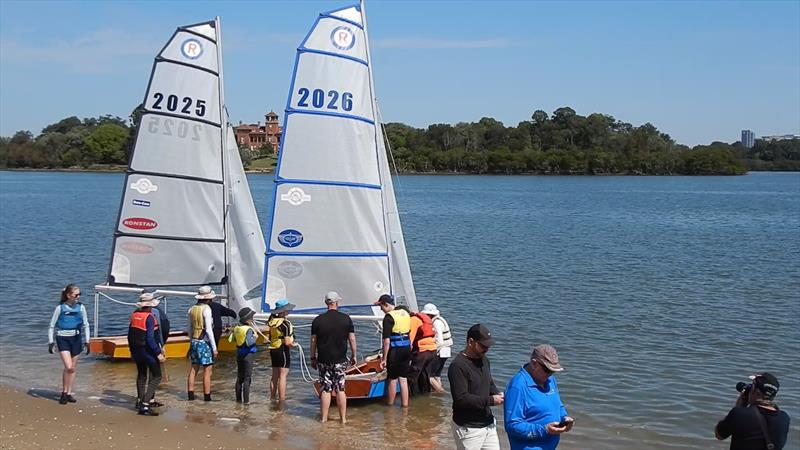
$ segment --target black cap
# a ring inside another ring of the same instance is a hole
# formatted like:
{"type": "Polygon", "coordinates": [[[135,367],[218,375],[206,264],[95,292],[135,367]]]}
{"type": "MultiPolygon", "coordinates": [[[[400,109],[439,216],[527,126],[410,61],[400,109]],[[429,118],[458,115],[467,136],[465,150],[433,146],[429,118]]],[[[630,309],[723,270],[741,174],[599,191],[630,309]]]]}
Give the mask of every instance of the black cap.
{"type": "Polygon", "coordinates": [[[380,297],[377,301],[373,303],[374,305],[387,304],[393,305],[395,304],[395,300],[393,296],[388,294],[384,294],[380,296],[380,297]]]}
{"type": "Polygon", "coordinates": [[[467,337],[472,339],[480,343],[486,347],[490,347],[495,344],[495,342],[488,328],[483,325],[479,323],[469,328],[467,335],[467,337]]]}
{"type": "Polygon", "coordinates": [[[243,308],[239,310],[238,315],[241,323],[245,323],[253,318],[256,313],[251,308],[247,307],[243,307],[243,308]]]}
{"type": "Polygon", "coordinates": [[[764,394],[764,398],[770,399],[774,398],[777,393],[779,389],[779,383],[777,378],[773,375],[769,373],[765,372],[755,377],[753,383],[754,387],[764,394]]]}

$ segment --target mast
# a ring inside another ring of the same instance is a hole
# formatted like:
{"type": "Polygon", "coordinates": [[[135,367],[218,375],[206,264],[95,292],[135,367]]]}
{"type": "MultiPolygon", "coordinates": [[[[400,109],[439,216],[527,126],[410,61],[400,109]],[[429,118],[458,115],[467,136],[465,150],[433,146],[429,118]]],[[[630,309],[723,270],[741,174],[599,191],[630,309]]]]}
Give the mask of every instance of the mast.
{"type": "Polygon", "coordinates": [[[230,216],[229,218],[231,196],[230,189],[230,180],[229,165],[226,156],[227,152],[228,120],[224,94],[224,85],[222,52],[222,37],[220,19],[217,15],[214,20],[217,40],[217,54],[218,80],[218,91],[220,115],[220,148],[222,165],[223,183],[223,214],[225,250],[225,278],[224,276],[225,295],[229,297],[233,294],[230,291],[230,272],[231,253],[230,244],[228,238],[230,234],[230,216]]]}

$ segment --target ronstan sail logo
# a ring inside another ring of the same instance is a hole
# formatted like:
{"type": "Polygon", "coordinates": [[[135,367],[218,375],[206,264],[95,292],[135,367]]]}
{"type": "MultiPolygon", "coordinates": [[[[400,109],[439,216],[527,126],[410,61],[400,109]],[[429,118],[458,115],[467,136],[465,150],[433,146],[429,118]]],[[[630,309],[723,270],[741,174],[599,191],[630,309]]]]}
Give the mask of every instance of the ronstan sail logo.
{"type": "Polygon", "coordinates": [[[189,59],[194,60],[198,59],[203,53],[203,48],[201,43],[197,39],[191,38],[184,41],[181,46],[181,52],[183,56],[189,59]]]}
{"type": "Polygon", "coordinates": [[[157,222],[151,219],[145,218],[136,217],[132,218],[128,218],[124,219],[122,223],[125,227],[137,230],[150,230],[155,228],[158,226],[157,222]]]}
{"type": "Polygon", "coordinates": [[[331,34],[331,41],[333,46],[340,50],[349,50],[354,46],[355,42],[355,35],[352,29],[346,26],[339,26],[334,29],[331,34]]]}

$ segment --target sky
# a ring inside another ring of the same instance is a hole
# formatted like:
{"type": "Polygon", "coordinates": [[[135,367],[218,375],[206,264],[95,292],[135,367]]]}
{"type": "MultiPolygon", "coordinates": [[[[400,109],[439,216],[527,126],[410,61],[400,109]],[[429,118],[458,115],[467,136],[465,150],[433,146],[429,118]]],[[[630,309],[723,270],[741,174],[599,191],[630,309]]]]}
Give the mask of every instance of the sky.
{"type": "MultiPolygon", "coordinates": [[[[383,120],[423,128],[436,123],[474,122],[490,116],[510,127],[529,119],[537,108],[549,112],[567,105],[580,114],[603,113],[636,126],[649,122],[680,143],[692,146],[717,141],[736,142],[742,129],[752,129],[756,135],[800,134],[800,1],[558,1],[397,1],[375,0],[366,3],[375,85],[383,120]]],[[[143,99],[155,55],[178,27],[221,17],[226,102],[233,122],[261,123],[271,109],[283,117],[296,49],[319,13],[356,3],[352,0],[336,1],[62,1],[0,0],[0,136],[10,136],[23,129],[38,135],[44,127],[69,116],[94,117],[110,114],[126,118],[143,99]]]]}

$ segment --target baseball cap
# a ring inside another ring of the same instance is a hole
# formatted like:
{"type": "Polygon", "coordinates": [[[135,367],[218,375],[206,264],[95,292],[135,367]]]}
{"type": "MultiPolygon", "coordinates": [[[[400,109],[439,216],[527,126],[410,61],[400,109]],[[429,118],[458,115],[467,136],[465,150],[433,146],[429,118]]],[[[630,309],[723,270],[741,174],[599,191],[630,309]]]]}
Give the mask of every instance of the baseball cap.
{"type": "Polygon", "coordinates": [[[560,364],[558,355],[555,348],[547,344],[542,344],[534,347],[531,356],[531,360],[539,362],[552,372],[564,371],[564,369],[560,364]]]}
{"type": "Polygon", "coordinates": [[[332,303],[336,303],[343,298],[336,292],[334,291],[330,291],[326,294],[325,299],[325,303],[327,304],[332,303]]]}
{"type": "Polygon", "coordinates": [[[394,305],[395,301],[393,296],[389,294],[382,294],[379,299],[372,304],[374,305],[387,304],[394,305]]]}
{"type": "Polygon", "coordinates": [[[479,323],[470,327],[466,336],[480,343],[486,347],[490,347],[495,344],[495,340],[493,339],[491,334],[487,327],[479,323]]]}
{"type": "Polygon", "coordinates": [[[770,399],[774,398],[779,389],[779,383],[777,377],[767,372],[753,376],[753,386],[764,394],[765,398],[770,399]]]}

